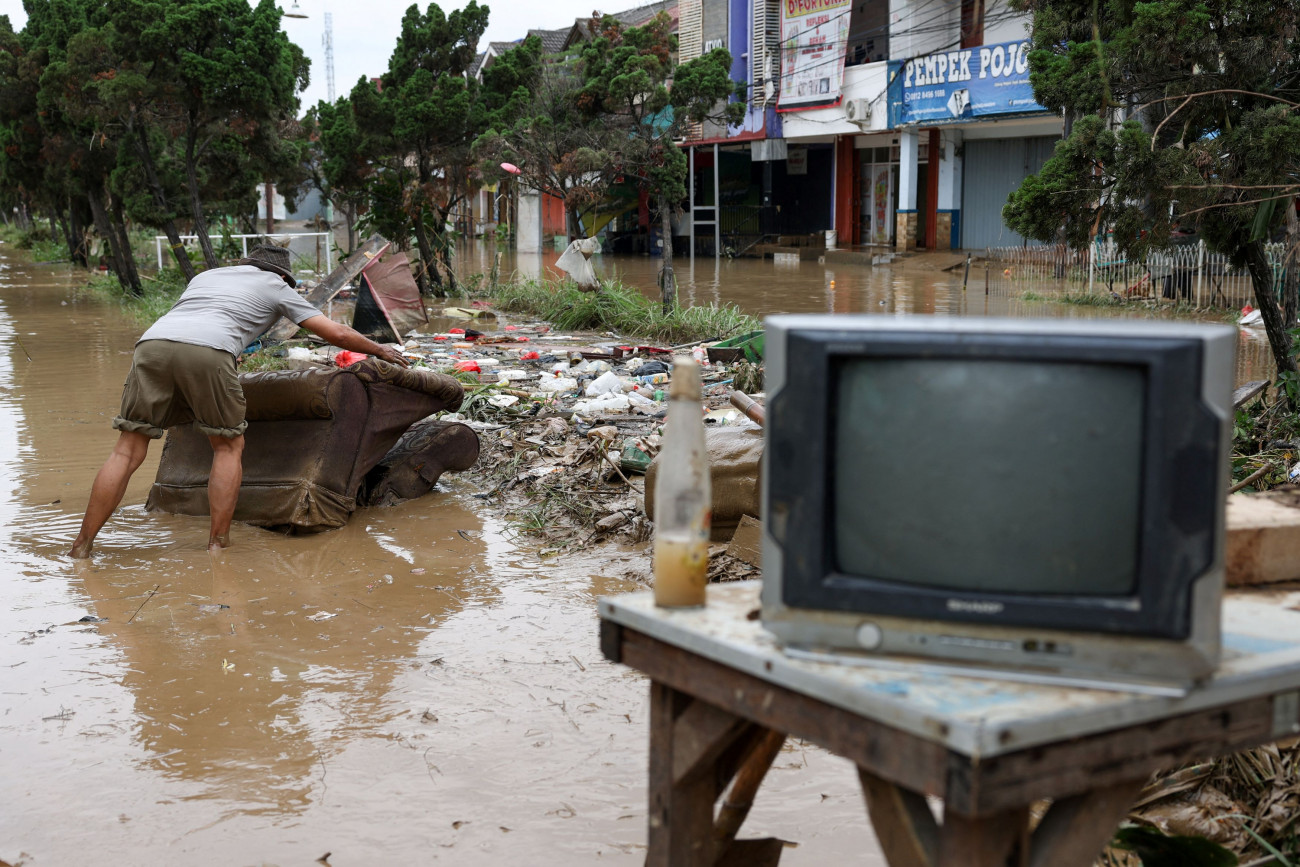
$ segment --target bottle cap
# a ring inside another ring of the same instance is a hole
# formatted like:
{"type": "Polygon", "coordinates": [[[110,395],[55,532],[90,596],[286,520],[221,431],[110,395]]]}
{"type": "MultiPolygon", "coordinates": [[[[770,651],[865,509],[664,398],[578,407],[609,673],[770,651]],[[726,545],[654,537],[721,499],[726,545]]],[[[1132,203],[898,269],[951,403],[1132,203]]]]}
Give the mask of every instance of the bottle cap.
{"type": "Polygon", "coordinates": [[[668,395],[670,400],[683,399],[702,401],[702,387],[700,366],[693,358],[683,357],[674,360],[671,381],[668,395]]]}

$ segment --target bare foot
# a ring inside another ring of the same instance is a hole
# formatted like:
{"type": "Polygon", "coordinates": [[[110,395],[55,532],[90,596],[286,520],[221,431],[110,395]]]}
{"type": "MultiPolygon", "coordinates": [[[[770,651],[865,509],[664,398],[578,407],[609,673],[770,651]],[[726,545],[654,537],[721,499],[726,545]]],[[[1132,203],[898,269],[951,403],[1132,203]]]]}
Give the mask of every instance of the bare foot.
{"type": "Polygon", "coordinates": [[[67,555],[74,559],[88,559],[92,554],[93,541],[84,541],[76,540],[67,555]]]}
{"type": "Polygon", "coordinates": [[[218,552],[231,546],[229,534],[219,536],[211,536],[207,547],[210,552],[218,552]]]}

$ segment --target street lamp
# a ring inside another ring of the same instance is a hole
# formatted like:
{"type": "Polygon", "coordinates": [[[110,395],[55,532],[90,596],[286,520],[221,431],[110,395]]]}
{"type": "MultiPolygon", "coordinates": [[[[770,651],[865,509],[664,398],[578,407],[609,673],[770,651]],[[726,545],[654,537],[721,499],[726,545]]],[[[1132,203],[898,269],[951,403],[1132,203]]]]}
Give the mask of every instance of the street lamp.
{"type": "Polygon", "coordinates": [[[284,12],[282,17],[300,19],[305,19],[309,17],[306,13],[302,12],[299,5],[298,0],[293,0],[289,10],[284,12]]]}

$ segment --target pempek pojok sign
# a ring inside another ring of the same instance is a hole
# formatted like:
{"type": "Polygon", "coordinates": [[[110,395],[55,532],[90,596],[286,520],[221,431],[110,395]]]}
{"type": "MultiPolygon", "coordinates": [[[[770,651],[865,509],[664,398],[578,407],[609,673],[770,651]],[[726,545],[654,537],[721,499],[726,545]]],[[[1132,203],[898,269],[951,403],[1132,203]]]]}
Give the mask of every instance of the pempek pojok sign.
{"type": "Polygon", "coordinates": [[[1045,111],[1035,100],[1029,80],[1028,59],[1029,41],[1023,40],[973,48],[949,50],[900,62],[891,73],[892,126],[923,123],[927,125],[967,121],[990,115],[1017,114],[1045,111]]]}

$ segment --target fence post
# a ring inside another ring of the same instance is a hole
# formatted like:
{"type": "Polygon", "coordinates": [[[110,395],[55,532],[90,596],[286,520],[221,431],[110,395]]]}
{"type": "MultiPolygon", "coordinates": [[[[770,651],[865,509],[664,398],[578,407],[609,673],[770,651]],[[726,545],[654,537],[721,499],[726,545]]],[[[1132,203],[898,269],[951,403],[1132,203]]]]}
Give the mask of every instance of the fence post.
{"type": "Polygon", "coordinates": [[[161,238],[157,236],[155,238],[158,266],[160,272],[163,268],[163,263],[161,238]]]}
{"type": "Polygon", "coordinates": [[[1196,277],[1196,302],[1198,307],[1203,306],[1203,277],[1205,258],[1205,244],[1203,240],[1198,240],[1197,250],[1196,277]]]}
{"type": "Polygon", "coordinates": [[[1088,269],[1088,291],[1091,295],[1094,290],[1094,279],[1096,248],[1095,241],[1089,244],[1088,269]]]}

